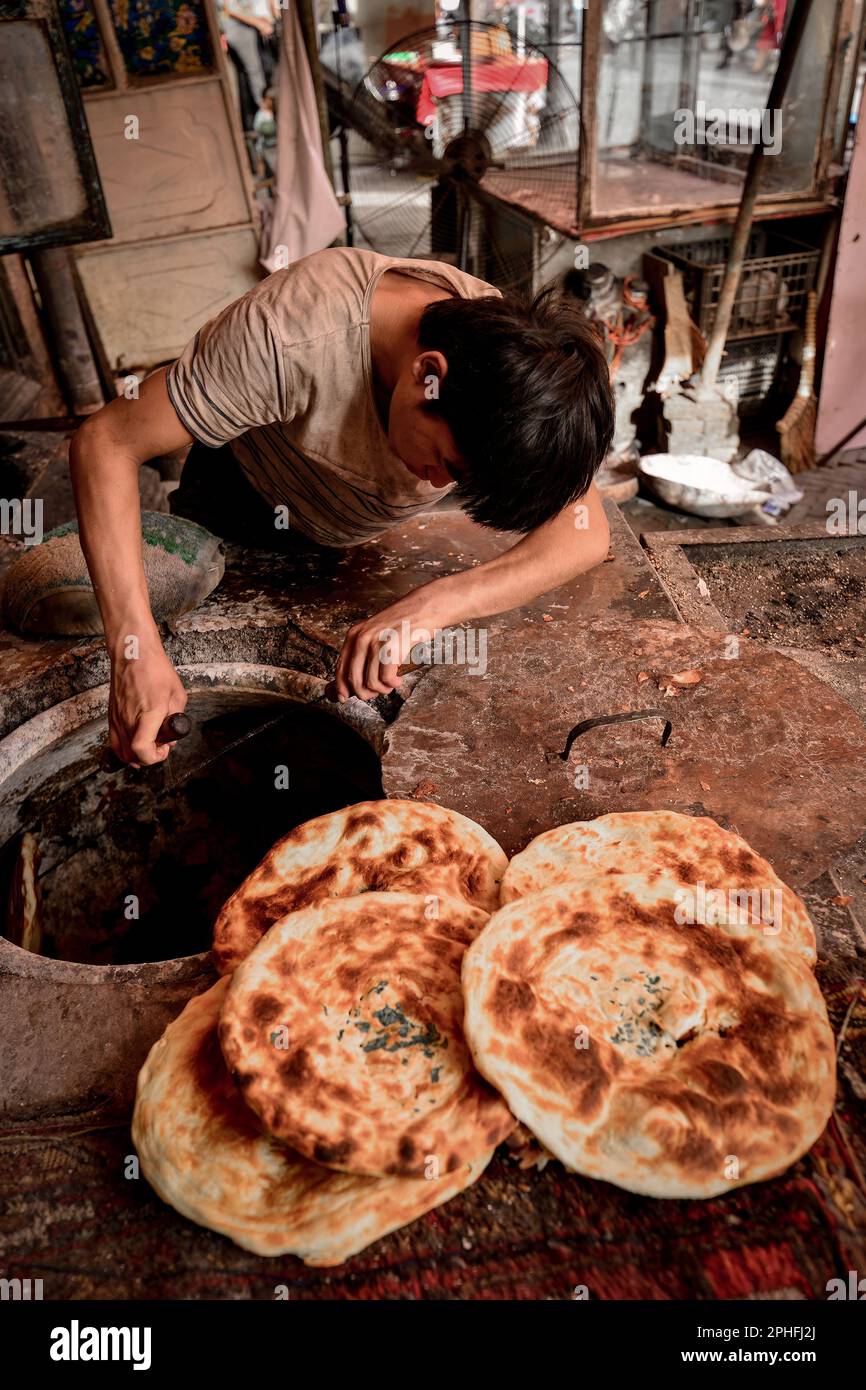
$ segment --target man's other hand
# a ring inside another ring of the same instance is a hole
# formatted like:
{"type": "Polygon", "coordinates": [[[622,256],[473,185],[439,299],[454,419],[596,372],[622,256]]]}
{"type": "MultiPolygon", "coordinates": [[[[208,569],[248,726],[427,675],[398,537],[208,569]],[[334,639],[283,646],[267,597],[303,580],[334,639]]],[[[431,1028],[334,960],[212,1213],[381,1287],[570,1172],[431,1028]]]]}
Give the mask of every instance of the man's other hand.
{"type": "Polygon", "coordinates": [[[121,760],[135,767],[162,762],[168,755],[172,744],[156,744],[156,736],[166,716],[183,711],[187,703],[187,693],[157,638],[155,643],[141,646],[136,656],[123,651],[116,653],[112,662],[111,689],[109,709],[109,739],[111,748],[121,760]]]}
{"type": "Polygon", "coordinates": [[[469,569],[438,578],[407,595],[378,614],[349,628],[338,662],[335,681],[337,698],[344,701],[350,694],[366,700],[400,686],[399,666],[409,660],[413,647],[435,641],[435,635],[458,624],[516,609],[562,586],[604,561],[608,553],[609,529],[599,492],[593,483],[582,499],[492,558],[469,569]]]}
{"type": "Polygon", "coordinates": [[[410,654],[414,646],[430,642],[437,630],[443,626],[442,619],[432,611],[421,610],[416,593],[364,621],[352,626],[346,635],[335,674],[335,687],[338,700],[346,700],[351,694],[367,701],[381,694],[388,694],[401,685],[399,667],[410,660],[410,654]]]}

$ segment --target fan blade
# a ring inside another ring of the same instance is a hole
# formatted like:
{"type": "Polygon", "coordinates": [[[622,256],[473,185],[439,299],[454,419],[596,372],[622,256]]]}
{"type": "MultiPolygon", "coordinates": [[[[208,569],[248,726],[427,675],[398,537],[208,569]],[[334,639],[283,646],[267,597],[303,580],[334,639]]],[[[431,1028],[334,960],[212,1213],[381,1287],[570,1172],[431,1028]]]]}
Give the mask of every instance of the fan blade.
{"type": "Polygon", "coordinates": [[[447,186],[443,185],[438,190],[438,197],[434,194],[433,196],[430,222],[422,228],[414,240],[407,254],[407,258],[413,258],[417,250],[419,241],[425,233],[430,233],[433,223],[444,199],[448,191],[447,186]]]}
{"type": "MultiPolygon", "coordinates": [[[[432,185],[432,182],[411,190],[404,194],[398,196],[388,203],[381,205],[376,211],[365,218],[368,224],[379,219],[386,214],[392,213],[399,207],[408,205],[413,201],[428,194],[432,185]]],[[[361,189],[357,197],[364,197],[365,190],[361,189]]]]}

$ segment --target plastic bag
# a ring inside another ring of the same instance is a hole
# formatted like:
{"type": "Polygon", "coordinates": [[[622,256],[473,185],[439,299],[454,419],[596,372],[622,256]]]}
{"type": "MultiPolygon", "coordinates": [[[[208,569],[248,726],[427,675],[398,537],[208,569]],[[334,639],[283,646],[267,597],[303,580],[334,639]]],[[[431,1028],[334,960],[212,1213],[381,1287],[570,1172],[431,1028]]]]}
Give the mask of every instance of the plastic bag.
{"type": "Polygon", "coordinates": [[[776,518],[783,515],[804,496],[803,491],[797,488],[790,472],[781,461],[762,449],[753,449],[743,459],[732,462],[731,467],[738,475],[752,482],[769,486],[770,495],[760,508],[769,518],[776,518]]]}

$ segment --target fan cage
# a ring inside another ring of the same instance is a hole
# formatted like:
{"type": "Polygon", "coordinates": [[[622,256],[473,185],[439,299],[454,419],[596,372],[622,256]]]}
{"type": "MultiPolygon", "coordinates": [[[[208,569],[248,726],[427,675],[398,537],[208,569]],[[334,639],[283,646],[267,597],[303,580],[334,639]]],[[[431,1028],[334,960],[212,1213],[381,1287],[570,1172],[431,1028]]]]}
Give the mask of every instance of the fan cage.
{"type": "Polygon", "coordinates": [[[547,52],[494,23],[456,21],[412,33],[391,45],[358,82],[347,110],[349,188],[356,242],[395,256],[446,260],[503,288],[531,288],[541,267],[577,229],[579,179],[580,115],[576,98],[547,52]]]}

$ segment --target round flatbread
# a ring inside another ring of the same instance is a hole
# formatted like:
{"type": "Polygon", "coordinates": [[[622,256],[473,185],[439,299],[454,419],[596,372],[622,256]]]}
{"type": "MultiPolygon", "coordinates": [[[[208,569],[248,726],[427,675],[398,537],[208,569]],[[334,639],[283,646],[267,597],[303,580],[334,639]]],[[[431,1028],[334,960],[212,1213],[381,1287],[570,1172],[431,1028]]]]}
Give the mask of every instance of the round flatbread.
{"type": "Polygon", "coordinates": [[[433,803],[393,800],[367,801],[306,822],[279,841],[223,907],[214,928],[213,951],[216,967],[223,975],[235,969],[274,922],[288,914],[329,898],[344,898],[372,890],[394,889],[412,893],[456,896],[490,913],[499,903],[499,885],[507,863],[505,853],[487,832],[468,818],[433,803]]]}
{"type": "Polygon", "coordinates": [[[810,1148],[830,1118],[836,1088],[833,1037],[817,981],[800,955],[766,948],[758,937],[732,937],[713,928],[677,924],[677,883],[634,875],[615,875],[533,893],[499,910],[466,954],[463,967],[466,1036],[476,1065],[540,1142],[571,1170],[653,1197],[703,1198],[779,1174],[810,1148]]]}
{"type": "Polygon", "coordinates": [[[542,889],[613,873],[637,873],[650,877],[674,877],[693,892],[696,920],[724,926],[729,894],[735,894],[744,912],[735,914],[736,922],[748,932],[750,922],[770,944],[799,951],[812,966],[817,958],[815,932],[803,902],[741,837],[720,827],[713,819],[665,811],[615,813],[558,827],[541,834],[510,861],[502,881],[501,902],[505,904],[542,889]]]}
{"type": "Polygon", "coordinates": [[[452,1198],[477,1179],[492,1155],[492,1149],[447,1175],[432,1179],[368,1178],[341,1173],[310,1162],[264,1133],[229,1076],[217,1038],[218,1017],[229,982],[227,978],[191,1000],[150,1051],[139,1076],[132,1131],[143,1174],[161,1198],[193,1222],[228,1236],[243,1248],[268,1257],[292,1252],[311,1266],[336,1266],[382,1237],[452,1198]]]}
{"type": "Polygon", "coordinates": [[[325,903],[290,915],[274,926],[233,976],[222,1012],[219,1036],[228,1065],[247,1102],[268,1131],[309,1158],[349,1172],[414,1177],[458,1171],[507,1137],[516,1123],[503,1102],[474,1071],[463,1036],[460,971],[463,952],[487,921],[487,914],[455,899],[441,899],[434,918],[423,896],[380,891],[325,903]]]}

